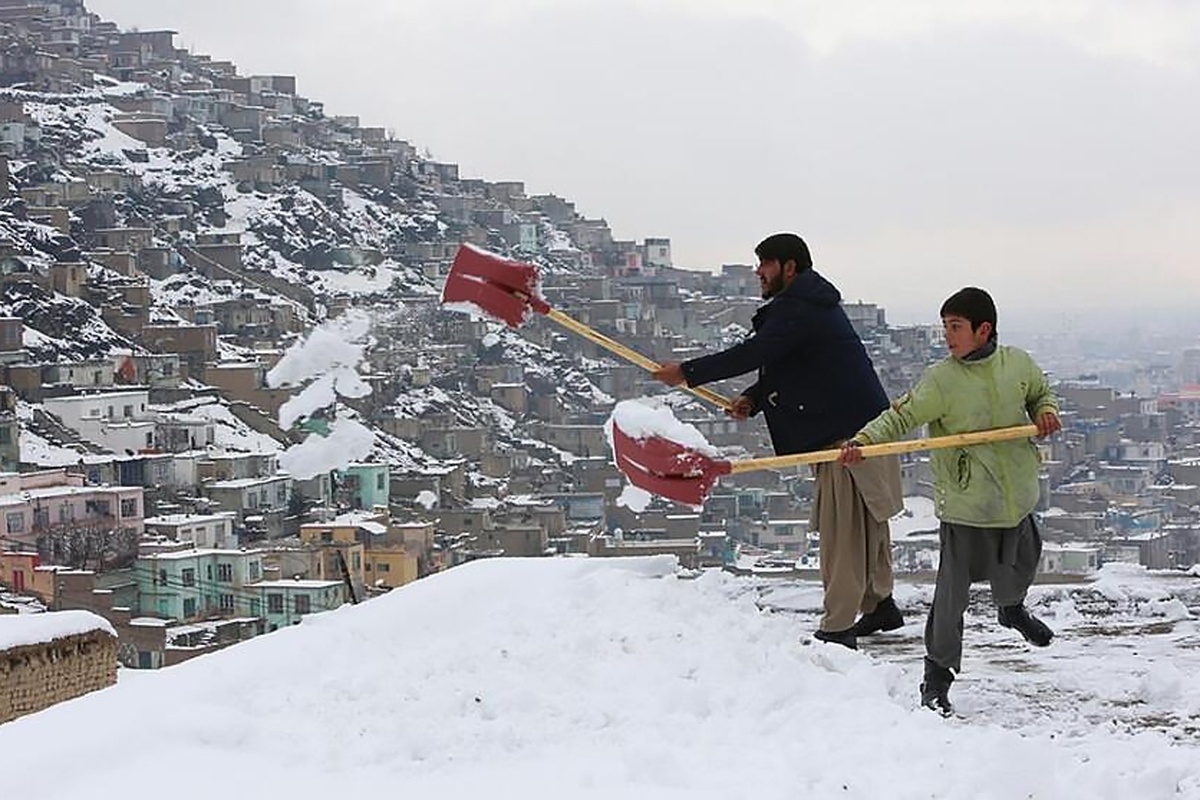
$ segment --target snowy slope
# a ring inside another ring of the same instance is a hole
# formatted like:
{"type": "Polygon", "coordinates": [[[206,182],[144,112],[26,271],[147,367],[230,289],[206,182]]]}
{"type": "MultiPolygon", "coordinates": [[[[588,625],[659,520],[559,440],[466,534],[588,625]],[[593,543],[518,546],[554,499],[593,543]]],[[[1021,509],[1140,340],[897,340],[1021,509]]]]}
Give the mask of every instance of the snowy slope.
{"type": "MultiPolygon", "coordinates": [[[[118,686],[0,727],[0,752],[26,776],[38,776],[43,799],[127,797],[132,776],[178,800],[221,794],[236,797],[359,796],[585,798],[1200,798],[1200,746],[1151,729],[1135,733],[1104,724],[1066,730],[1052,713],[996,721],[982,714],[948,721],[915,707],[915,671],[889,657],[800,642],[805,626],[794,615],[760,611],[758,584],[715,571],[685,580],[667,558],[499,560],[475,562],[421,581],[369,603],[310,618],[299,626],[154,674],[122,672],[118,686]]],[[[1137,680],[1118,659],[1081,680],[1114,688],[1137,680]]],[[[1144,575],[1107,576],[1113,595],[1145,581],[1144,575]]],[[[1195,702],[1198,690],[1188,684],[1167,703],[1195,702]]],[[[1154,713],[1160,701],[1146,691],[1140,700],[1154,713]]],[[[958,698],[968,705],[977,692],[968,686],[958,698]]],[[[1037,699],[1014,698],[1008,707],[1032,705],[1037,699]]],[[[1140,634],[1111,647],[1116,655],[1140,634]]]]}

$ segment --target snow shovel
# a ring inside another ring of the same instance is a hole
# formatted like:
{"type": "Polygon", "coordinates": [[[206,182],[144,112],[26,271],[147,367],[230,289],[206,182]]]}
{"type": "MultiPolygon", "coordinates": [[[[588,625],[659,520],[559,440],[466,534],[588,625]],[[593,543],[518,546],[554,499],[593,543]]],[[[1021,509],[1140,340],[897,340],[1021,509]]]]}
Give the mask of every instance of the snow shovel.
{"type": "MultiPolygon", "coordinates": [[[[731,461],[712,458],[696,450],[657,435],[637,439],[625,434],[614,421],[612,432],[616,464],[632,484],[653,494],[691,506],[702,505],[710,489],[721,476],[746,472],[836,461],[842,451],[834,449],[787,455],[731,461]]],[[[861,450],[864,457],[907,453],[917,451],[966,446],[1038,436],[1037,426],[1033,424],[863,446],[861,450]]]]}
{"type": "MultiPolygon", "coordinates": [[[[444,285],[441,299],[444,304],[466,304],[481,313],[504,322],[511,327],[519,327],[528,317],[530,311],[541,314],[628,361],[651,372],[660,368],[659,364],[550,306],[538,293],[539,274],[535,265],[507,259],[464,243],[458,250],[444,285]]],[[[694,395],[726,410],[733,406],[730,400],[705,388],[682,386],[694,395]]]]}

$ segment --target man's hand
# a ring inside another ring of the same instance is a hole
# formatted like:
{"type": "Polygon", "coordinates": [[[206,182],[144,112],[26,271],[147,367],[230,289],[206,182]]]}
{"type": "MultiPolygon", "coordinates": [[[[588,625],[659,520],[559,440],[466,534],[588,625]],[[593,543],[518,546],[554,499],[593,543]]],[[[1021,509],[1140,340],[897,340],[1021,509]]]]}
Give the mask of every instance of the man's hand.
{"type": "Polygon", "coordinates": [[[742,420],[746,419],[754,413],[755,409],[754,404],[751,398],[745,395],[738,395],[732,402],[731,407],[726,410],[726,414],[731,417],[738,420],[742,420]]]}
{"type": "Polygon", "coordinates": [[[1052,411],[1047,411],[1040,413],[1035,421],[1038,430],[1038,437],[1046,437],[1061,430],[1062,426],[1058,415],[1052,411]]]}
{"type": "Polygon", "coordinates": [[[656,370],[652,372],[653,377],[666,384],[672,386],[676,386],[685,383],[685,377],[680,364],[673,362],[666,362],[656,370]]]}
{"type": "Polygon", "coordinates": [[[851,439],[843,444],[841,448],[838,463],[844,466],[849,466],[863,461],[864,457],[861,450],[861,444],[855,440],[851,439]]]}

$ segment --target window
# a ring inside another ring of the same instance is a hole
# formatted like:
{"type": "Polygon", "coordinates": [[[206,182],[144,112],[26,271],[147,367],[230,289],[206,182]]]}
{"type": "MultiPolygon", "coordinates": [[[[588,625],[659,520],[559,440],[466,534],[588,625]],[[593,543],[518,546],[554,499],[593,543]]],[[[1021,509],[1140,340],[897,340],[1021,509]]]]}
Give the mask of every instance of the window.
{"type": "Polygon", "coordinates": [[[189,618],[196,615],[196,600],[192,598],[188,598],[183,601],[183,614],[184,618],[189,618]]]}
{"type": "Polygon", "coordinates": [[[352,554],[352,569],[357,570],[361,568],[361,556],[357,551],[352,554]]]}
{"type": "Polygon", "coordinates": [[[299,594],[294,597],[295,609],[296,614],[306,614],[311,613],[311,606],[310,597],[306,594],[299,594]]]}
{"type": "Polygon", "coordinates": [[[211,564],[206,564],[206,580],[211,582],[213,578],[213,572],[211,564]]]}
{"type": "Polygon", "coordinates": [[[232,582],[233,578],[233,568],[231,564],[218,564],[217,576],[217,580],[223,582],[232,582]]]}
{"type": "Polygon", "coordinates": [[[7,533],[23,533],[25,529],[25,518],[23,512],[11,512],[6,514],[6,527],[7,533]]]}
{"type": "Polygon", "coordinates": [[[368,562],[367,562],[364,567],[365,571],[372,571],[373,567],[372,568],[372,563],[368,562]]]}
{"type": "Polygon", "coordinates": [[[258,580],[260,576],[260,562],[256,561],[251,561],[248,566],[248,576],[250,581],[253,582],[258,580]]]}
{"type": "Polygon", "coordinates": [[[252,598],[249,603],[250,613],[253,616],[258,616],[260,613],[260,600],[257,598],[252,598]]]}
{"type": "Polygon", "coordinates": [[[113,418],[114,414],[114,410],[113,406],[109,405],[111,406],[107,406],[107,416],[109,419],[113,418]]]}
{"type": "Polygon", "coordinates": [[[74,520],[74,506],[69,502],[64,502],[59,508],[59,522],[63,524],[74,520]]]}
{"type": "Polygon", "coordinates": [[[234,611],[234,596],[231,594],[221,594],[219,597],[219,606],[222,611],[234,611]]]}
{"type": "Polygon", "coordinates": [[[380,562],[376,564],[376,572],[390,572],[390,564],[384,562],[380,562]]]}
{"type": "Polygon", "coordinates": [[[168,582],[168,575],[166,569],[160,569],[158,572],[158,579],[156,585],[161,585],[165,586],[168,582]]]}
{"type": "Polygon", "coordinates": [[[123,415],[125,418],[129,418],[133,416],[133,407],[130,403],[123,406],[123,415]]]}
{"type": "Polygon", "coordinates": [[[186,568],[182,570],[182,582],[184,586],[195,586],[195,570],[191,568],[186,568]]]}
{"type": "Polygon", "coordinates": [[[12,443],[12,429],[8,426],[0,427],[0,445],[7,445],[12,443]]]}
{"type": "Polygon", "coordinates": [[[50,516],[49,509],[43,508],[35,508],[33,516],[33,526],[35,530],[48,528],[50,524],[50,516]]]}
{"type": "Polygon", "coordinates": [[[383,491],[386,486],[386,475],[382,472],[377,473],[376,487],[378,491],[383,491]]]}
{"type": "Polygon", "coordinates": [[[267,603],[268,613],[277,614],[282,614],[284,609],[283,596],[282,594],[267,594],[267,603]]]}

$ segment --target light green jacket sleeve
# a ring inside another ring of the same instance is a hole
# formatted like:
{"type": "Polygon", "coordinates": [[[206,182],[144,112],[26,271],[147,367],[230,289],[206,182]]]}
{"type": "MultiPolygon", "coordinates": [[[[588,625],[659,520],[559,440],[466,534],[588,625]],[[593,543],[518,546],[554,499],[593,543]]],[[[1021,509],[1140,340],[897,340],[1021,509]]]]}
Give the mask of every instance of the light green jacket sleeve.
{"type": "Polygon", "coordinates": [[[899,440],[912,430],[942,417],[946,409],[945,395],[936,378],[936,374],[932,371],[926,373],[913,389],[867,424],[854,438],[864,444],[875,444],[899,440]]]}
{"type": "Polygon", "coordinates": [[[1049,411],[1057,414],[1059,410],[1057,399],[1051,389],[1046,375],[1034,361],[1030,358],[1029,363],[1031,374],[1028,391],[1026,396],[1027,400],[1026,408],[1031,420],[1036,420],[1041,413],[1049,411]]]}

